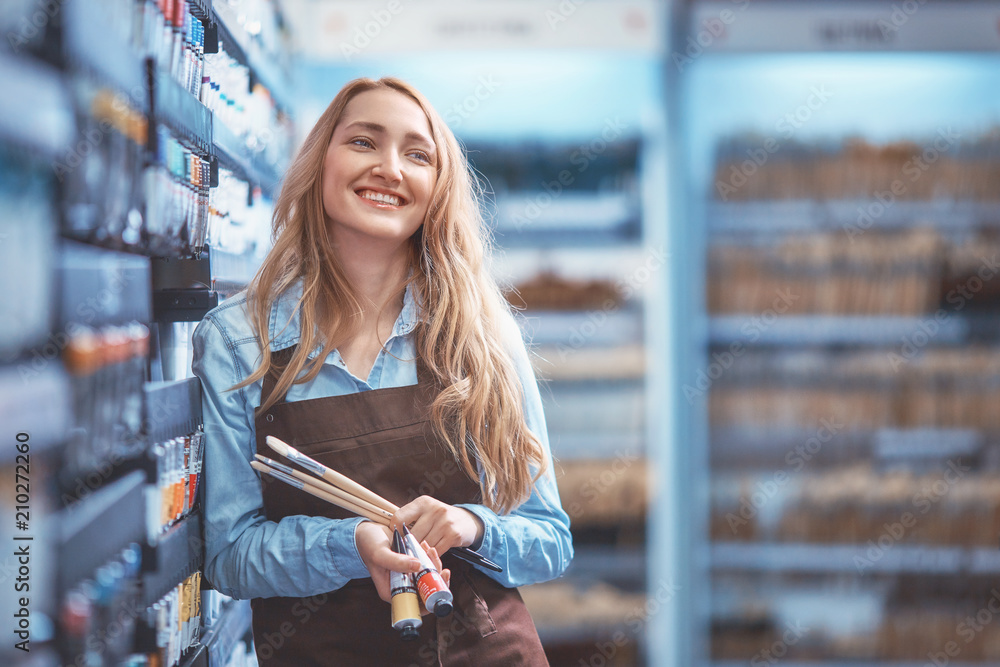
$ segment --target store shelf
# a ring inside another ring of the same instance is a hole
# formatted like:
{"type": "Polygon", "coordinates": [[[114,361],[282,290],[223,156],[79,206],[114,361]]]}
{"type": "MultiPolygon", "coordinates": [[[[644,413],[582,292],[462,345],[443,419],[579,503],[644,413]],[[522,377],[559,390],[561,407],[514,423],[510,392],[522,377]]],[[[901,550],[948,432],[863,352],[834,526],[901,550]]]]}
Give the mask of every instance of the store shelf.
{"type": "Polygon", "coordinates": [[[498,244],[504,247],[545,246],[565,247],[570,246],[609,245],[638,241],[641,229],[641,212],[636,205],[637,197],[632,193],[608,193],[567,191],[554,196],[543,190],[538,192],[512,192],[496,196],[496,234],[498,244]]]}
{"type": "Polygon", "coordinates": [[[739,233],[761,235],[828,232],[863,234],[867,230],[909,230],[917,223],[933,226],[940,231],[958,231],[1000,227],[1000,201],[982,202],[948,199],[939,199],[924,201],[896,201],[885,207],[875,198],[845,200],[825,200],[807,199],[721,202],[714,201],[707,203],[706,215],[711,235],[739,233]]]}
{"type": "Polygon", "coordinates": [[[630,303],[614,310],[596,309],[577,311],[550,311],[534,310],[525,312],[516,319],[532,346],[555,346],[557,350],[569,354],[585,347],[618,346],[641,342],[643,338],[643,322],[642,309],[630,303]]]}
{"type": "Polygon", "coordinates": [[[205,156],[212,152],[214,123],[211,112],[194,96],[174,80],[168,73],[158,69],[153,74],[153,107],[155,120],[164,123],[178,135],[187,139],[205,156]]]}
{"type": "Polygon", "coordinates": [[[925,336],[936,345],[965,343],[976,335],[983,335],[983,320],[952,315],[938,321],[933,313],[922,316],[905,317],[885,316],[783,315],[765,319],[759,314],[711,316],[708,321],[708,343],[714,345],[742,344],[748,346],[841,345],[865,346],[888,345],[900,346],[915,335],[925,336]],[[933,336],[927,335],[928,330],[933,330],[933,336]]]}
{"type": "Polygon", "coordinates": [[[251,69],[251,86],[254,79],[260,81],[270,92],[272,97],[280,108],[287,109],[292,98],[286,82],[288,77],[273,61],[271,57],[263,52],[258,44],[240,24],[240,15],[237,9],[224,2],[214,1],[212,5],[214,21],[218,30],[218,38],[223,44],[226,52],[251,69]]]}
{"type": "Polygon", "coordinates": [[[604,434],[587,432],[575,433],[563,431],[554,431],[549,433],[550,447],[554,456],[557,460],[568,461],[584,459],[613,459],[624,452],[630,455],[645,456],[645,437],[639,433],[610,433],[604,434]]]}
{"type": "Polygon", "coordinates": [[[905,574],[955,576],[960,575],[1000,575],[1000,551],[990,548],[970,548],[947,546],[930,546],[892,543],[887,549],[869,545],[717,542],[710,546],[711,567],[717,571],[723,570],[768,573],[822,574],[841,573],[863,576],[874,574],[898,575],[905,574]]]}
{"type": "Polygon", "coordinates": [[[104,486],[54,515],[58,548],[57,590],[65,591],[81,580],[93,574],[95,570],[115,556],[131,543],[144,543],[146,532],[145,472],[136,470],[104,486]]]}
{"type": "Polygon", "coordinates": [[[203,421],[202,416],[201,386],[199,379],[194,377],[176,381],[148,383],[144,386],[143,429],[148,442],[156,443],[190,434],[198,430],[203,421]]]}
{"type": "Polygon", "coordinates": [[[143,551],[143,568],[147,571],[143,575],[143,606],[147,607],[153,604],[193,573],[202,567],[203,557],[200,514],[196,512],[189,515],[169,528],[163,535],[159,536],[155,545],[145,544],[143,551]]]}
{"type": "Polygon", "coordinates": [[[73,420],[69,379],[58,359],[35,358],[12,365],[0,367],[0,421],[7,429],[11,443],[0,452],[0,465],[12,465],[18,453],[14,439],[19,432],[28,434],[29,456],[42,454],[66,443],[73,420]]]}
{"type": "Polygon", "coordinates": [[[281,178],[274,168],[261,159],[251,153],[240,139],[216,116],[212,116],[212,139],[213,145],[212,152],[224,166],[236,172],[249,182],[260,186],[265,193],[272,194],[276,191],[281,178]]]}
{"type": "Polygon", "coordinates": [[[563,577],[567,579],[582,582],[604,581],[629,589],[642,590],[646,577],[646,553],[644,547],[624,547],[580,546],[575,549],[574,556],[563,577]]]}
{"type": "Polygon", "coordinates": [[[150,261],[147,257],[110,250],[72,241],[63,241],[57,256],[58,283],[61,287],[59,324],[62,328],[71,323],[80,323],[95,327],[132,321],[151,322],[150,261]]]}
{"type": "Polygon", "coordinates": [[[106,18],[110,8],[95,0],[65,0],[62,4],[62,23],[66,60],[72,69],[87,71],[128,97],[136,108],[146,113],[149,109],[149,100],[146,64],[134,51],[129,44],[107,27],[113,22],[106,18]]]}
{"type": "Polygon", "coordinates": [[[789,459],[798,464],[804,463],[817,471],[823,467],[860,461],[871,461],[886,465],[903,462],[911,469],[919,468],[921,463],[942,462],[957,458],[966,463],[974,462],[980,455],[985,435],[973,429],[957,428],[939,428],[844,430],[829,434],[819,431],[820,425],[814,428],[718,427],[711,429],[710,440],[711,466],[717,470],[766,470],[770,472],[791,466],[789,459]]]}
{"type": "Polygon", "coordinates": [[[46,65],[0,53],[0,81],[3,81],[4,93],[0,97],[0,140],[25,147],[48,158],[62,158],[69,149],[75,136],[76,129],[72,102],[61,74],[56,70],[46,65]]]}

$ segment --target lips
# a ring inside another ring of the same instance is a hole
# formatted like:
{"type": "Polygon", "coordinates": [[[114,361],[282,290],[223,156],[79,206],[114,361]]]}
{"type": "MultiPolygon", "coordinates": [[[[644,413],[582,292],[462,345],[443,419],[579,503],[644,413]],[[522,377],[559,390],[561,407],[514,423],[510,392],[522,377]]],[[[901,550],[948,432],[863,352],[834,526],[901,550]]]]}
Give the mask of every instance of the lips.
{"type": "Polygon", "coordinates": [[[356,190],[356,194],[363,199],[376,205],[394,207],[400,207],[406,204],[406,200],[398,194],[364,188],[356,190]]]}

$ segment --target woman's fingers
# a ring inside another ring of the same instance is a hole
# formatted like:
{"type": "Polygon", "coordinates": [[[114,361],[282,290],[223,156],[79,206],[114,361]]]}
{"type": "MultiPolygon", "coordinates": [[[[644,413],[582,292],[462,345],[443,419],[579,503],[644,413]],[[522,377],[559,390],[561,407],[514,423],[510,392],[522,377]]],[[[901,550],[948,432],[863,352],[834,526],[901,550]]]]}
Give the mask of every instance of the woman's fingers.
{"type": "Polygon", "coordinates": [[[449,505],[429,496],[421,496],[402,507],[395,514],[396,523],[408,526],[415,537],[421,541],[425,540],[436,548],[442,553],[455,546],[469,546],[477,541],[483,530],[482,522],[475,514],[466,509],[449,505]]]}

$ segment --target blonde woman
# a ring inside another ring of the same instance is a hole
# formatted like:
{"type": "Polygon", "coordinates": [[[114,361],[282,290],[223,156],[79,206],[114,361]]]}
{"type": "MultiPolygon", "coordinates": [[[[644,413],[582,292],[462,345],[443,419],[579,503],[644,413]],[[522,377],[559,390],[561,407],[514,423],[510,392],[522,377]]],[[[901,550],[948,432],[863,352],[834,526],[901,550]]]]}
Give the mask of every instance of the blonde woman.
{"type": "Polygon", "coordinates": [[[225,595],[252,600],[255,646],[261,665],[546,665],[541,641],[515,587],[555,578],[565,570],[573,555],[568,516],[560,506],[537,385],[516,323],[485,265],[487,237],[466,159],[453,134],[420,92],[401,80],[354,79],[340,91],[311,131],[287,173],[273,216],[274,246],[247,291],[229,299],[207,315],[194,334],[194,370],[204,388],[206,577],[225,595]],[[250,465],[255,453],[274,456],[263,440],[272,434],[401,506],[397,516],[446,568],[455,602],[452,616],[424,616],[419,641],[403,642],[389,624],[389,571],[416,572],[416,560],[392,551],[389,530],[279,483],[263,483],[250,465]],[[449,548],[470,546],[503,567],[499,574],[450,557],[449,548]]]}

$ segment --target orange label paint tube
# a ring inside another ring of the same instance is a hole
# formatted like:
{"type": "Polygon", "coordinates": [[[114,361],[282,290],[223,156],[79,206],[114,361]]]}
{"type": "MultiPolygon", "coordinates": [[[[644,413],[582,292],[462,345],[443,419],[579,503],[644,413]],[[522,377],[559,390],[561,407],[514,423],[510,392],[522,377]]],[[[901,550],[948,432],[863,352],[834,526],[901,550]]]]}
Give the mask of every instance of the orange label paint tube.
{"type": "MultiPolygon", "coordinates": [[[[420,616],[418,594],[411,575],[407,573],[390,572],[391,604],[391,618],[393,627],[400,632],[402,640],[411,640],[419,637],[418,628],[423,624],[420,616]]],[[[405,553],[403,542],[398,532],[394,530],[393,545],[393,551],[401,554],[405,553]]]]}
{"type": "Polygon", "coordinates": [[[426,608],[439,617],[446,616],[452,612],[453,604],[453,597],[442,576],[434,566],[429,557],[408,529],[404,525],[404,543],[409,554],[419,560],[421,568],[414,576],[417,583],[418,593],[426,608]]]}

